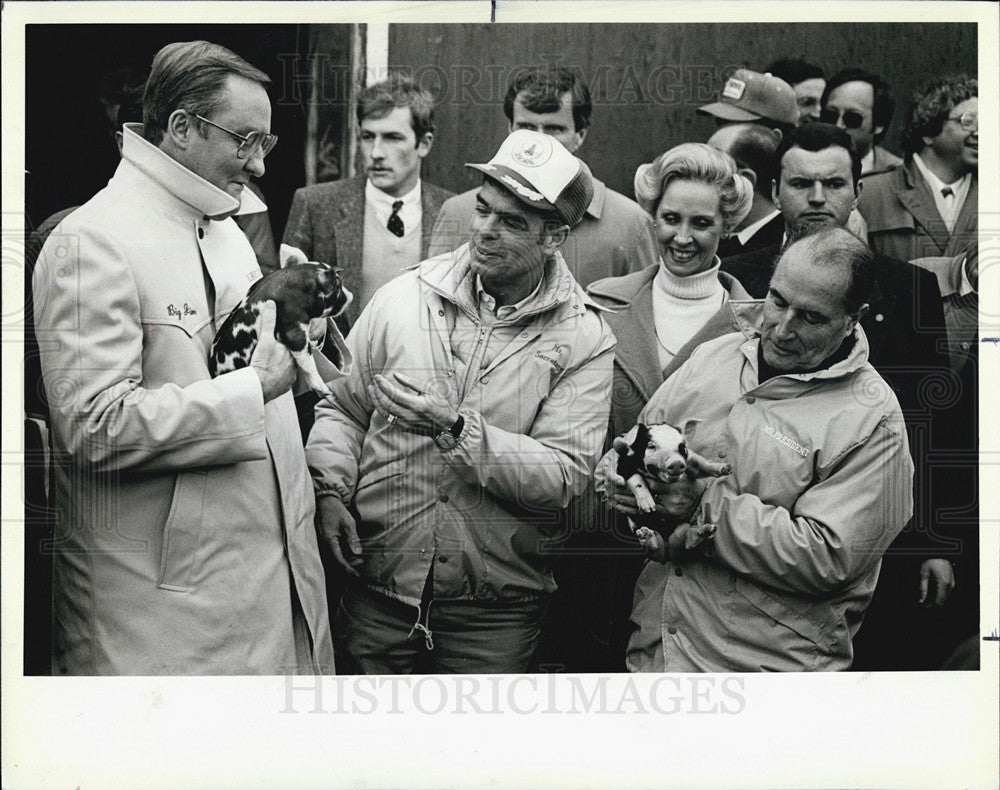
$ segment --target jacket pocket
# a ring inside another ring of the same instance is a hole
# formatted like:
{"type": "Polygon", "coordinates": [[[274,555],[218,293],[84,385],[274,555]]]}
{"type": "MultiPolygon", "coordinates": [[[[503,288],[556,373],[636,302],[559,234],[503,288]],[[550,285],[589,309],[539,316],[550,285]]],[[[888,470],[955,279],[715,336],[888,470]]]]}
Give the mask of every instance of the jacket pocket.
{"type": "Polygon", "coordinates": [[[187,471],[177,475],[170,509],[164,526],[160,562],[160,589],[183,592],[188,591],[197,552],[201,544],[203,507],[207,478],[207,471],[187,471]]]}
{"type": "Polygon", "coordinates": [[[775,635],[775,647],[787,652],[789,662],[804,663],[809,668],[816,663],[824,642],[824,634],[827,629],[827,610],[824,604],[814,604],[803,602],[800,607],[769,593],[756,585],[736,576],[735,589],[737,595],[755,609],[777,624],[779,628],[787,629],[811,644],[804,650],[795,648],[793,639],[787,635],[783,637],[775,635]]]}

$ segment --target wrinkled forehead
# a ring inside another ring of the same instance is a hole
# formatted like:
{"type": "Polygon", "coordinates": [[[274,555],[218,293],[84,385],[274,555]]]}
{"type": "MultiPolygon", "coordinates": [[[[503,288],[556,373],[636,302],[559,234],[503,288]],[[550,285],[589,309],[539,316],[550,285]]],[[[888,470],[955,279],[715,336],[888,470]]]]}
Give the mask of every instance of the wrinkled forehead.
{"type": "Polygon", "coordinates": [[[785,302],[797,309],[819,312],[831,317],[845,315],[844,303],[851,277],[849,263],[828,259],[820,260],[814,245],[805,239],[789,247],[779,260],[770,284],[770,289],[778,293],[785,302]]]}

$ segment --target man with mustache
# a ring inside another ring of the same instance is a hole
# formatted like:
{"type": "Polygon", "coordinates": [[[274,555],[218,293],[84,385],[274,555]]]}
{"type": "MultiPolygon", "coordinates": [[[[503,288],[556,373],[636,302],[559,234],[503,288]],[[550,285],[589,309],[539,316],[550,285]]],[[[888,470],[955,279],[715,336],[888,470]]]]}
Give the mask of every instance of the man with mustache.
{"type": "Polygon", "coordinates": [[[376,290],[406,268],[426,259],[433,225],[441,206],[453,193],[421,179],[422,162],[431,150],[434,138],[433,100],[429,93],[397,72],[361,91],[357,102],[358,144],[363,170],[362,177],[306,186],[295,192],[282,242],[301,249],[309,258],[341,267],[343,284],[356,296],[338,322],[345,331],[351,326],[376,290]]]}

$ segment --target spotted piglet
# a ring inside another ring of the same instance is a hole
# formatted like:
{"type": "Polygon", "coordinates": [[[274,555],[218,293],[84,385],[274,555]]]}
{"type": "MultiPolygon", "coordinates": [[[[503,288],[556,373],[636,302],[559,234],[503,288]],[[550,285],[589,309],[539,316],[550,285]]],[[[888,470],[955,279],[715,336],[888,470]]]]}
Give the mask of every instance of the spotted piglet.
{"type": "MultiPolygon", "coordinates": [[[[320,375],[312,355],[315,347],[309,336],[309,324],[312,319],[339,316],[352,301],[352,294],[343,286],[337,269],[322,263],[307,262],[294,264],[269,273],[253,284],[244,299],[236,306],[218,331],[212,345],[208,362],[209,372],[213,377],[248,366],[257,342],[257,322],[264,302],[271,299],[276,305],[275,337],[288,347],[309,388],[322,397],[330,396],[330,391],[320,375]]],[[[339,366],[341,361],[333,358],[332,363],[339,366]]]]}
{"type": "Polygon", "coordinates": [[[687,448],[683,433],[677,428],[663,423],[647,425],[639,423],[623,436],[616,437],[613,446],[619,457],[617,471],[634,494],[640,514],[630,517],[630,523],[637,538],[652,558],[660,562],[666,562],[668,541],[685,549],[692,549],[714,535],[715,525],[687,525],[684,534],[676,534],[678,526],[691,520],[706,484],[702,478],[723,476],[731,471],[729,465],[710,462],[687,448]],[[647,484],[647,480],[657,480],[668,485],[654,497],[647,484]]]}

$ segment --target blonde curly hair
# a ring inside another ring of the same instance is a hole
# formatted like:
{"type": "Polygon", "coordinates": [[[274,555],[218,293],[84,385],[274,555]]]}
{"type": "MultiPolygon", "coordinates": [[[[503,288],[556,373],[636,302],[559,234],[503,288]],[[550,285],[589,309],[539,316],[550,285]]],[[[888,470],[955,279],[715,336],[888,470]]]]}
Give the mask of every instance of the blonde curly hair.
{"type": "Polygon", "coordinates": [[[738,173],[736,163],[729,154],[702,143],[684,143],[670,149],[656,158],[653,162],[640,165],[635,174],[634,190],[638,204],[654,218],[658,204],[669,184],[676,180],[700,182],[717,187],[720,193],[720,211],[723,221],[724,234],[729,235],[749,213],[753,198],[753,184],[744,176],[738,173]]]}

